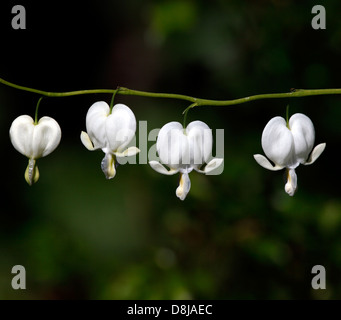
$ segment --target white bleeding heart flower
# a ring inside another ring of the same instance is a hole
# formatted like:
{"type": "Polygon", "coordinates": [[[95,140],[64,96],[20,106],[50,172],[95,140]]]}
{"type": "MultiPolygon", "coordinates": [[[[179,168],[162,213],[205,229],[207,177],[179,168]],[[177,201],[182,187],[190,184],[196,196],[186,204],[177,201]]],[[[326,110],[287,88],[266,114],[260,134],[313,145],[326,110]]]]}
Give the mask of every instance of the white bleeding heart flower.
{"type": "Polygon", "coordinates": [[[299,113],[295,113],[289,120],[287,124],[284,118],[278,116],[273,118],[268,122],[263,131],[261,143],[265,154],[275,165],[273,166],[267,158],[259,154],[254,155],[255,160],[264,168],[275,171],[287,168],[287,182],[285,186],[285,191],[292,197],[297,189],[297,176],[295,170],[300,164],[309,165],[315,162],[324,150],[326,146],[326,143],[319,144],[313,149],[315,137],[315,130],[312,122],[306,115],[299,113]]]}
{"type": "Polygon", "coordinates": [[[39,171],[36,164],[36,160],[49,154],[54,151],[59,144],[61,139],[61,130],[59,124],[52,118],[45,116],[40,119],[36,124],[29,115],[23,115],[18,117],[13,121],[9,131],[11,141],[15,149],[30,159],[25,173],[25,178],[28,184],[31,185],[39,180],[39,171]]]}
{"type": "Polygon", "coordinates": [[[160,129],[156,143],[156,147],[161,163],[154,161],[149,162],[150,166],[156,171],[162,174],[169,175],[180,173],[180,184],[176,191],[176,195],[182,200],[186,198],[191,186],[189,174],[193,169],[198,172],[206,174],[219,167],[222,163],[224,159],[213,159],[207,162],[211,156],[213,140],[211,130],[203,121],[192,121],[185,130],[179,122],[169,122],[160,129]],[[204,163],[207,163],[203,170],[200,169],[204,163]],[[163,164],[167,165],[170,169],[169,171],[163,164]]]}
{"type": "Polygon", "coordinates": [[[106,154],[101,163],[101,167],[107,179],[110,179],[114,177],[116,173],[116,157],[123,157],[136,155],[140,150],[135,147],[126,148],[133,138],[134,138],[136,130],[136,120],[134,114],[129,107],[123,104],[116,104],[111,111],[109,106],[104,100],[93,104],[88,110],[86,118],[86,123],[87,133],[83,131],[81,133],[81,141],[88,150],[92,151],[100,148],[106,154]]]}

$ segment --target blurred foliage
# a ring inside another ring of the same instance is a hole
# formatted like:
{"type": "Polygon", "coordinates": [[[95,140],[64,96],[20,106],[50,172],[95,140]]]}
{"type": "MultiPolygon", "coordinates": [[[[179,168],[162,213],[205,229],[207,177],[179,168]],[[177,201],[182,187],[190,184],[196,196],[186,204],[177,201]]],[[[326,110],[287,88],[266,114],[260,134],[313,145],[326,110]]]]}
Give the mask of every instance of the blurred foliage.
{"type": "MultiPolygon", "coordinates": [[[[85,113],[92,103],[101,99],[109,101],[111,97],[96,95],[65,98],[43,99],[39,114],[52,116],[60,123],[63,133],[62,142],[53,154],[38,161],[41,177],[36,185],[28,187],[24,179],[26,159],[12,148],[8,135],[9,124],[20,114],[33,114],[38,96],[0,86],[0,120],[3,178],[2,204],[0,218],[0,299],[339,299],[341,295],[341,227],[340,170],[336,168],[341,136],[341,100],[337,95],[289,100],[267,100],[226,108],[204,107],[190,111],[188,121],[199,119],[206,122],[212,129],[224,129],[224,172],[218,176],[206,176],[191,172],[192,189],[183,203],[175,195],[179,177],[159,175],[146,165],[129,164],[119,167],[116,178],[107,182],[100,169],[101,151],[90,153],[80,143],[79,134],[85,127],[85,113]],[[253,159],[252,154],[262,153],[260,141],[262,130],[269,119],[277,115],[284,115],[288,102],[291,113],[302,112],[312,118],[316,131],[316,143],[327,142],[326,150],[314,165],[297,169],[299,189],[292,199],[284,191],[283,172],[270,172],[260,167],[253,159]],[[15,291],[11,287],[11,268],[18,263],[26,267],[28,289],[15,291]],[[327,290],[313,290],[311,269],[314,265],[322,265],[326,267],[327,290]]],[[[340,88],[341,25],[339,15],[341,4],[336,0],[323,1],[327,14],[327,30],[313,30],[311,25],[313,1],[272,0],[244,1],[135,1],[78,2],[54,2],[47,7],[38,2],[22,2],[27,12],[27,30],[13,31],[10,24],[14,2],[1,3],[1,77],[19,84],[52,91],[64,91],[91,88],[114,88],[118,85],[149,91],[180,93],[211,99],[231,99],[259,93],[286,92],[293,88],[340,88]]],[[[187,106],[185,102],[118,96],[117,100],[131,106],[138,120],[148,120],[148,132],[170,121],[182,121],[181,111],[187,106]]],[[[156,139],[144,147],[150,149],[156,139]]]]}

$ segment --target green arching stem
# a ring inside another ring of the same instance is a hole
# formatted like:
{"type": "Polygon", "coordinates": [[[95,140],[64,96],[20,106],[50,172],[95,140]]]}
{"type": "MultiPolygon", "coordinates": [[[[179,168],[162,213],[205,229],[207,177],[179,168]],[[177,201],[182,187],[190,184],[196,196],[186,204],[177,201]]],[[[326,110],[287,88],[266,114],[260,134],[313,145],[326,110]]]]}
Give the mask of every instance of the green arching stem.
{"type": "Polygon", "coordinates": [[[287,105],[286,110],[286,125],[288,129],[290,129],[289,126],[289,105],[287,105]]]}
{"type": "Polygon", "coordinates": [[[110,115],[111,113],[113,108],[114,100],[116,95],[119,90],[119,88],[116,90],[114,90],[111,101],[110,106],[110,115]]]}
{"type": "Polygon", "coordinates": [[[122,95],[137,96],[155,98],[168,98],[188,101],[192,103],[184,112],[187,114],[188,110],[196,106],[228,106],[241,104],[257,100],[270,99],[292,98],[322,95],[328,95],[341,94],[341,89],[298,89],[285,93],[279,93],[261,94],[230,100],[216,100],[202,99],[180,94],[164,93],[156,93],[141,91],[120,87],[117,89],[100,89],[84,90],[64,92],[50,92],[22,86],[12,83],[0,78],[0,83],[24,91],[30,92],[49,97],[65,97],[78,95],[102,93],[118,94],[122,95]]]}
{"type": "MultiPolygon", "coordinates": [[[[285,93],[281,93],[261,94],[249,96],[247,97],[229,100],[213,100],[197,98],[185,95],[176,94],[160,93],[154,93],[135,90],[130,89],[121,87],[119,93],[119,94],[126,95],[147,97],[158,98],[167,98],[183,100],[189,101],[194,104],[187,108],[190,109],[196,106],[227,106],[236,105],[253,101],[257,100],[270,99],[292,98],[299,97],[305,97],[309,96],[341,94],[341,89],[298,89],[285,93]]],[[[185,113],[187,109],[183,112],[185,113]]]]}
{"type": "Polygon", "coordinates": [[[49,92],[32,88],[27,87],[18,85],[7,81],[1,78],[0,79],[0,83],[20,90],[35,93],[42,96],[51,97],[65,97],[79,95],[87,94],[104,93],[114,93],[115,90],[111,89],[103,89],[83,90],[76,91],[62,92],[49,92]]]}
{"type": "Polygon", "coordinates": [[[43,98],[44,97],[40,97],[36,106],[35,115],[35,119],[34,124],[37,125],[38,123],[38,111],[40,103],[43,98]]]}
{"type": "Polygon", "coordinates": [[[197,104],[195,103],[193,103],[183,111],[184,118],[183,121],[183,126],[185,130],[187,124],[186,122],[187,120],[187,115],[189,110],[192,108],[194,108],[197,104]]]}

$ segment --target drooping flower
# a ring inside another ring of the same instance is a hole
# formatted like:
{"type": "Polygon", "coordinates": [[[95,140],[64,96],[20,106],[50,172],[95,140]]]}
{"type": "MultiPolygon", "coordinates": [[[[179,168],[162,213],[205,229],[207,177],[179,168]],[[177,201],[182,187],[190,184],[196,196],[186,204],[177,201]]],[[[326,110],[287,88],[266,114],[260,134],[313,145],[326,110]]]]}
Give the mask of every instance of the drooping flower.
{"type": "Polygon", "coordinates": [[[116,157],[123,157],[136,155],[140,150],[135,147],[126,148],[133,138],[134,138],[136,130],[136,120],[134,114],[129,107],[123,104],[116,104],[111,111],[109,106],[104,100],[93,104],[88,110],[86,118],[86,123],[87,133],[83,131],[81,133],[81,141],[88,150],[92,151],[100,148],[106,154],[101,163],[101,168],[107,179],[113,178],[116,174],[116,169],[117,163],[116,157]]]}
{"type": "Polygon", "coordinates": [[[274,171],[287,168],[287,182],[285,186],[285,191],[292,197],[297,189],[297,176],[295,170],[300,164],[309,165],[315,162],[324,150],[326,146],[326,143],[319,144],[313,149],[315,137],[315,130],[312,122],[305,114],[297,113],[291,116],[287,124],[284,118],[278,116],[273,118],[268,122],[263,131],[261,143],[265,154],[275,165],[273,166],[267,158],[259,154],[254,155],[255,160],[264,168],[274,171]]]}
{"type": "Polygon", "coordinates": [[[213,139],[211,130],[208,125],[201,121],[193,121],[184,129],[182,125],[178,122],[172,122],[168,123],[161,128],[159,132],[156,144],[156,148],[161,162],[153,161],[149,162],[150,166],[156,171],[162,174],[169,175],[180,173],[180,182],[175,194],[182,200],[185,199],[190,189],[191,185],[189,174],[193,169],[198,172],[207,174],[220,166],[224,159],[213,159],[207,163],[211,155],[213,139]],[[204,163],[208,164],[201,170],[204,163]],[[163,164],[167,165],[170,169],[168,170],[163,164]]]}
{"type": "Polygon", "coordinates": [[[25,172],[25,178],[28,184],[31,185],[39,180],[39,172],[38,167],[36,164],[36,160],[49,154],[54,151],[59,144],[61,139],[61,130],[59,124],[52,118],[45,116],[40,119],[36,124],[29,115],[23,115],[18,117],[13,121],[9,131],[10,138],[14,148],[29,159],[29,162],[25,172]]]}

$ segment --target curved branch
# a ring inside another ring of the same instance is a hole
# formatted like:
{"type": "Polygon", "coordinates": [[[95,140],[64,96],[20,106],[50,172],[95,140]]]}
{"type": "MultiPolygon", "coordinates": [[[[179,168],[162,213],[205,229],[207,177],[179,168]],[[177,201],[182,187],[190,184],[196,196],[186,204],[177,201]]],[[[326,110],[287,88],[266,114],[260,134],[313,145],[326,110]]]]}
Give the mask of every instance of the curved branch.
{"type": "Polygon", "coordinates": [[[257,100],[302,97],[322,95],[332,95],[341,94],[341,89],[299,89],[284,93],[280,93],[260,94],[236,99],[226,100],[215,100],[203,99],[180,94],[166,93],[157,93],[134,90],[122,87],[118,87],[117,89],[97,89],[62,92],[50,92],[18,85],[0,78],[0,83],[19,90],[26,91],[49,97],[63,97],[87,94],[104,93],[146,97],[155,98],[165,98],[183,100],[191,102],[192,104],[189,108],[196,106],[228,106],[240,104],[257,100]]]}

